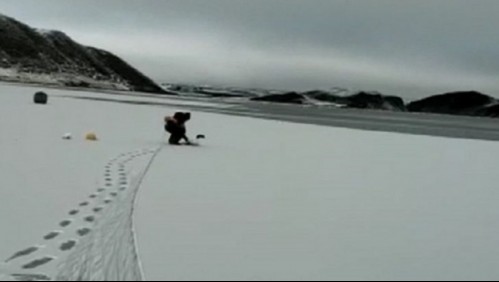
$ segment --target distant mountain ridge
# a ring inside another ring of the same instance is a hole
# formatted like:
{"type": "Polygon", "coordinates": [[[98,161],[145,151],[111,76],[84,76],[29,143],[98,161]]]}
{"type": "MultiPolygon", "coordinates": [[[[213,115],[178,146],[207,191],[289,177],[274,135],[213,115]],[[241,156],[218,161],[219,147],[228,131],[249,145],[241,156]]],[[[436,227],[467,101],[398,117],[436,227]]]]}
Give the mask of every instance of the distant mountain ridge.
{"type": "Polygon", "coordinates": [[[309,91],[302,93],[293,92],[281,94],[268,95],[250,99],[256,101],[292,104],[311,104],[310,99],[323,102],[328,102],[334,105],[345,108],[369,109],[393,111],[429,113],[455,115],[487,117],[499,118],[499,101],[493,97],[476,91],[465,91],[453,92],[431,96],[427,98],[405,104],[404,100],[400,97],[396,96],[389,96],[376,92],[366,92],[362,91],[352,94],[342,96],[324,91],[309,91]]]}
{"type": "Polygon", "coordinates": [[[377,92],[368,92],[362,91],[354,93],[350,93],[345,90],[340,92],[336,90],[332,92],[317,90],[300,93],[292,92],[281,94],[268,95],[261,97],[251,98],[252,101],[269,102],[292,104],[314,104],[314,101],[321,102],[323,106],[328,104],[332,106],[346,108],[369,109],[373,109],[395,111],[408,111],[402,98],[394,96],[389,96],[383,95],[377,92]],[[336,94],[338,93],[341,93],[345,95],[336,94]]]}
{"type": "Polygon", "coordinates": [[[419,100],[407,103],[400,96],[385,95],[376,91],[357,91],[336,87],[326,90],[313,90],[304,92],[238,88],[188,85],[176,84],[164,84],[165,90],[174,91],[180,95],[208,97],[239,98],[243,97],[256,102],[303,105],[327,106],[337,108],[350,108],[380,110],[404,112],[416,112],[455,115],[462,115],[499,118],[499,100],[489,95],[474,91],[459,91],[435,95],[419,100]]]}
{"type": "Polygon", "coordinates": [[[167,92],[149,78],[117,56],[107,51],[92,47],[83,46],[73,40],[63,32],[35,29],[10,17],[0,14],[0,80],[33,83],[51,84],[64,86],[87,87],[157,93],[165,93],[167,92]]]}

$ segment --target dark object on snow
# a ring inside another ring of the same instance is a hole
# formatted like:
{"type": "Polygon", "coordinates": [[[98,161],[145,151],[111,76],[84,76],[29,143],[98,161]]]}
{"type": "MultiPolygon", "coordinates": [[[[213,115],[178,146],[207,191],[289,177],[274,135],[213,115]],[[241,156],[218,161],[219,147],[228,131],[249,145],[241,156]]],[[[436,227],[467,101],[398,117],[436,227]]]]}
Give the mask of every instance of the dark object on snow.
{"type": "Polygon", "coordinates": [[[47,104],[48,100],[48,95],[46,93],[42,92],[36,92],[34,96],[34,103],[37,104],[47,104]]]}
{"type": "Polygon", "coordinates": [[[198,134],[200,135],[197,135],[196,139],[206,139],[206,136],[202,134],[198,134]]]}

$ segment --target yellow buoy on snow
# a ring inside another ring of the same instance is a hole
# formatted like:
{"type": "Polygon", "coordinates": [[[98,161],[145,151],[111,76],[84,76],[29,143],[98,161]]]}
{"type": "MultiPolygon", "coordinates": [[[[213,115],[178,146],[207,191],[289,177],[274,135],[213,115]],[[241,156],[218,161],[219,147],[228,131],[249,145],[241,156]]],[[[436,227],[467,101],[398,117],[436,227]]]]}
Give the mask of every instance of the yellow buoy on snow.
{"type": "Polygon", "coordinates": [[[96,134],[91,132],[92,133],[87,133],[85,139],[88,141],[97,141],[98,139],[96,134]]]}

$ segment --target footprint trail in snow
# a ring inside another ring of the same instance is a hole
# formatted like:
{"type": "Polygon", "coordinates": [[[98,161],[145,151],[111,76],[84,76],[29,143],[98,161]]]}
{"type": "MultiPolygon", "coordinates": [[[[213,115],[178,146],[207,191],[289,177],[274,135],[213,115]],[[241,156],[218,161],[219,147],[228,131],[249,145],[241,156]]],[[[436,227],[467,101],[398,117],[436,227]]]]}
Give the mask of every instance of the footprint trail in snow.
{"type": "Polygon", "coordinates": [[[142,281],[143,277],[137,252],[133,224],[133,213],[135,201],[141,181],[145,176],[149,167],[161,148],[139,150],[122,154],[109,162],[105,167],[100,185],[84,200],[76,204],[74,208],[61,214],[61,219],[55,222],[55,228],[41,235],[39,244],[34,244],[18,251],[5,259],[0,264],[0,281],[75,281],[85,280],[128,281],[142,281]]]}

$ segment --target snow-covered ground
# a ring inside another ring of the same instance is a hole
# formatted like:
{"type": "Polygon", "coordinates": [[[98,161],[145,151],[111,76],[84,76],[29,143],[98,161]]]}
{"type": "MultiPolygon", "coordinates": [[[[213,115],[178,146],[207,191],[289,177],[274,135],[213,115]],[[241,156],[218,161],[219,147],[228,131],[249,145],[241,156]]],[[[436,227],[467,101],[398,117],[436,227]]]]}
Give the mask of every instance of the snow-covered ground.
{"type": "Polygon", "coordinates": [[[61,91],[44,106],[32,104],[33,88],[0,85],[0,227],[0,257],[0,280],[132,280],[136,279],[165,280],[341,280],[415,280],[424,279],[490,280],[498,277],[499,244],[498,167],[499,143],[343,129],[196,112],[189,127],[191,134],[204,133],[208,138],[200,147],[171,147],[166,145],[161,119],[178,108],[70,99],[58,95],[110,97],[103,94],[61,91]],[[99,142],[83,141],[86,132],[97,132],[99,142]],[[60,138],[67,132],[73,133],[74,139],[69,141],[60,138]]]}

